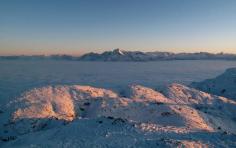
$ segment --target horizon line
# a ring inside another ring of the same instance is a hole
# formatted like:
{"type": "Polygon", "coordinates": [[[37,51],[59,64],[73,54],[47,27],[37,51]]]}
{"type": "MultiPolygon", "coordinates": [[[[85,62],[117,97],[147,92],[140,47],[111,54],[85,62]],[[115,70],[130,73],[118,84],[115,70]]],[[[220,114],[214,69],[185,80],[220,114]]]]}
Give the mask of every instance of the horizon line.
{"type": "Polygon", "coordinates": [[[66,53],[59,53],[61,52],[55,53],[50,53],[48,54],[44,53],[40,53],[24,54],[0,54],[0,56],[6,56],[4,57],[11,56],[50,56],[57,55],[61,56],[59,55],[75,56],[82,56],[86,54],[92,53],[101,54],[105,52],[111,52],[117,49],[122,50],[120,51],[131,52],[140,52],[147,53],[154,52],[165,53],[182,54],[186,53],[186,54],[203,53],[216,54],[214,55],[219,54],[225,54],[236,55],[236,53],[222,52],[224,51],[216,52],[200,51],[202,50],[198,51],[188,52],[177,52],[167,51],[169,50],[165,51],[155,50],[151,51],[135,50],[126,50],[118,48],[113,48],[115,49],[107,50],[106,50],[99,52],[96,50],[97,51],[92,51],[81,53],[68,53],[70,52],[66,53]]]}

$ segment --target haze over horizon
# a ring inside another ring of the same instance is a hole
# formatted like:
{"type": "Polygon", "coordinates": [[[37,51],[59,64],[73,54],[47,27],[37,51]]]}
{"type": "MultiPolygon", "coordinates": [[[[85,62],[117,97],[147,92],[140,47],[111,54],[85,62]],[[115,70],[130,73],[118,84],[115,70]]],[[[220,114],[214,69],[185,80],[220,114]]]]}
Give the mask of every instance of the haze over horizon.
{"type": "MultiPolygon", "coordinates": [[[[4,53],[0,54],[0,56],[44,56],[61,55],[78,56],[82,56],[91,53],[96,53],[101,54],[105,52],[111,52],[117,49],[119,49],[121,48],[113,48],[115,49],[101,50],[103,49],[93,50],[90,51],[90,50],[83,52],[69,52],[60,50],[56,50],[49,52],[51,51],[41,50],[36,52],[32,51],[28,52],[29,51],[20,51],[12,53],[4,53]]],[[[141,50],[131,50],[121,49],[123,51],[127,51],[136,52],[136,51],[143,52],[167,52],[176,54],[181,53],[202,53],[219,54],[230,54],[235,55],[236,53],[234,52],[219,52],[201,51],[202,50],[197,51],[187,52],[184,50],[180,51],[164,50],[147,50],[149,51],[141,50]]]]}
{"type": "Polygon", "coordinates": [[[171,1],[161,0],[150,0],[146,1],[142,0],[121,0],[117,1],[113,0],[102,0],[98,1],[92,0],[66,0],[54,0],[50,1],[42,0],[26,0],[22,1],[14,0],[1,0],[0,5],[0,55],[11,55],[52,54],[69,54],[78,55],[90,52],[101,52],[119,47],[121,49],[133,51],[137,50],[146,52],[151,51],[186,52],[206,52],[217,53],[221,52],[228,53],[236,53],[236,45],[235,41],[236,35],[236,1],[232,0],[200,0],[196,1],[192,0],[171,1]]]}

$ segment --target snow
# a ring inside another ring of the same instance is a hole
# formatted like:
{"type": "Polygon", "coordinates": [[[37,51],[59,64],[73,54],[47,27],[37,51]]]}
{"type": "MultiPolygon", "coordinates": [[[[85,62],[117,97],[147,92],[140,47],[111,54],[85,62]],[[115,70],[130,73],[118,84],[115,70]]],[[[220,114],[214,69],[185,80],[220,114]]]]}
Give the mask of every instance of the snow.
{"type": "MultiPolygon", "coordinates": [[[[152,142],[148,142],[149,137],[155,138],[155,135],[165,135],[164,139],[155,140],[155,144],[159,144],[162,146],[178,146],[183,145],[188,146],[193,145],[200,146],[217,144],[208,139],[211,137],[204,138],[199,141],[198,136],[194,136],[194,133],[214,134],[220,132],[216,137],[220,139],[224,132],[230,135],[230,139],[235,137],[236,132],[235,121],[232,120],[236,112],[236,102],[226,98],[216,96],[179,84],[174,83],[162,90],[163,94],[153,89],[139,85],[131,85],[127,91],[127,97],[122,96],[114,91],[106,89],[79,85],[62,85],[37,88],[28,91],[14,101],[10,102],[5,109],[9,116],[2,126],[3,131],[8,131],[1,134],[3,140],[8,138],[9,142],[2,142],[4,147],[33,146],[45,147],[56,146],[79,146],[88,147],[92,145],[99,147],[107,147],[114,146],[117,142],[120,147],[135,146],[140,142],[143,147],[154,146],[152,142]],[[182,134],[191,134],[196,140],[176,138],[179,133],[180,138],[182,134]],[[222,107],[220,110],[219,105],[222,107]]],[[[232,140],[225,145],[231,145],[232,140]]]]}
{"type": "Polygon", "coordinates": [[[121,49],[117,48],[118,49],[114,49],[113,52],[114,53],[116,53],[120,55],[124,55],[124,54],[121,49]]]}
{"type": "MultiPolygon", "coordinates": [[[[80,79],[85,79],[85,74],[91,74],[92,69],[81,68],[89,63],[81,64],[69,63],[68,69],[57,70],[48,78],[53,80],[70,78],[73,83],[63,83],[66,81],[58,81],[49,85],[42,83],[36,86],[33,82],[38,79],[38,83],[48,75],[37,77],[39,75],[34,75],[35,79],[31,77],[25,77],[29,86],[26,90],[24,83],[20,83],[21,73],[9,74],[13,72],[5,67],[1,68],[5,71],[0,71],[3,84],[9,82],[7,75],[16,76],[13,80],[17,80],[24,91],[21,95],[16,95],[16,97],[4,98],[5,94],[0,96],[5,99],[6,104],[2,103],[0,110],[0,147],[92,147],[236,147],[236,102],[233,97],[229,97],[225,95],[218,96],[217,93],[208,92],[193,86],[186,83],[180,84],[172,80],[178,79],[191,81],[201,79],[205,76],[209,77],[216,76],[218,72],[223,72],[226,66],[205,69],[201,68],[193,69],[187,66],[181,69],[172,65],[168,70],[164,68],[169,64],[162,61],[163,67],[155,67],[159,73],[155,73],[152,66],[148,68],[147,64],[142,63],[140,67],[133,68],[134,73],[124,69],[116,69],[117,65],[113,63],[108,67],[109,63],[98,64],[92,63],[93,67],[104,66],[93,70],[98,72],[96,76],[89,76],[83,81],[80,79]],[[75,69],[78,68],[85,70],[82,75],[68,73],[69,68],[75,69]],[[194,77],[193,73],[211,70],[211,73],[205,74],[199,73],[198,78],[194,77]],[[93,85],[84,85],[87,79],[91,79],[93,85]],[[167,81],[167,85],[163,85],[162,81],[167,81]],[[154,78],[161,76],[158,80],[154,78]],[[142,72],[136,71],[139,68],[142,72]],[[107,85],[105,82],[112,82],[107,85]],[[79,76],[79,81],[75,77],[79,76]],[[149,74],[158,74],[153,76],[149,74]],[[146,78],[150,76],[150,80],[146,78]],[[107,81],[110,77],[111,81],[107,81]]],[[[219,87],[223,84],[228,87],[226,93],[235,90],[232,82],[236,73],[236,69],[229,69],[222,75],[217,77],[214,84],[219,87]]],[[[121,67],[126,65],[128,69],[138,65],[134,63],[119,63],[121,67]]],[[[41,73],[49,73],[48,69],[53,68],[49,66],[41,73]]],[[[12,86],[17,82],[11,84],[13,91],[17,88],[12,86]]],[[[201,82],[198,86],[203,86],[206,84],[201,82]]],[[[155,66],[159,63],[148,63],[155,66]]],[[[27,75],[33,75],[35,71],[27,75]]],[[[41,66],[36,68],[42,70],[41,66]]],[[[28,70],[23,70],[24,74],[28,70]]],[[[229,66],[235,65],[230,63],[229,66]]]]}
{"type": "Polygon", "coordinates": [[[185,104],[191,106],[200,112],[204,119],[210,122],[208,123],[215,128],[221,127],[221,129],[224,129],[232,132],[236,132],[236,129],[234,117],[234,113],[236,112],[236,107],[235,109],[236,102],[230,99],[222,97],[209,94],[205,92],[200,91],[180,84],[172,84],[164,90],[163,91],[165,95],[169,98],[179,104],[185,104]]]}
{"type": "Polygon", "coordinates": [[[229,68],[231,69],[227,69],[222,75],[215,77],[217,78],[212,79],[208,79],[201,82],[196,82],[192,83],[192,86],[198,89],[214,94],[221,96],[227,97],[232,99],[236,100],[236,68],[229,68]]]}
{"type": "MultiPolygon", "coordinates": [[[[200,140],[195,140],[192,134],[183,134],[182,139],[176,135],[172,134],[169,136],[164,134],[160,134],[154,133],[154,135],[149,134],[145,134],[141,131],[133,127],[131,123],[125,123],[113,124],[114,120],[105,118],[99,118],[97,119],[85,119],[77,120],[67,125],[60,128],[56,128],[45,131],[38,132],[25,135],[16,140],[11,142],[4,145],[4,147],[60,147],[95,147],[143,147],[152,147],[150,148],[159,147],[181,147],[190,145],[199,146],[206,146],[210,144],[205,143],[200,140]]],[[[223,146],[223,142],[219,138],[225,138],[224,136],[216,135],[211,135],[214,136],[214,141],[221,142],[223,146]]],[[[200,139],[205,136],[208,136],[203,134],[203,135],[196,136],[200,139]]]]}

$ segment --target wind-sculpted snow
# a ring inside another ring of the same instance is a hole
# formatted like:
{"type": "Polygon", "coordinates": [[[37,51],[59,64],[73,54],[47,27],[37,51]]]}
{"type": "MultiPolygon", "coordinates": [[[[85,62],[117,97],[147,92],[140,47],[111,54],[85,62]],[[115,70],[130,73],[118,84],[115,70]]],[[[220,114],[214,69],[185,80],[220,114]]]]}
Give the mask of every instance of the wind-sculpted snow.
{"type": "Polygon", "coordinates": [[[112,147],[116,145],[119,147],[126,147],[130,146],[139,147],[153,147],[157,146],[161,147],[192,146],[201,147],[224,144],[220,141],[213,141],[208,135],[214,136],[216,140],[221,138],[222,134],[230,137],[225,145],[236,145],[231,139],[235,138],[236,128],[236,122],[234,116],[236,113],[236,103],[229,99],[208,94],[186,86],[178,84],[173,84],[160,91],[159,91],[139,85],[132,85],[121,94],[108,89],[96,88],[90,86],[72,85],[49,86],[40,88],[36,88],[25,93],[20,97],[14,101],[10,102],[5,108],[6,112],[5,115],[8,119],[0,122],[4,124],[1,127],[2,131],[1,136],[2,141],[11,141],[1,143],[6,147],[20,146],[25,147],[32,145],[42,147],[48,147],[52,146],[59,147],[79,147],[89,147],[93,146],[102,147],[112,147]]]}

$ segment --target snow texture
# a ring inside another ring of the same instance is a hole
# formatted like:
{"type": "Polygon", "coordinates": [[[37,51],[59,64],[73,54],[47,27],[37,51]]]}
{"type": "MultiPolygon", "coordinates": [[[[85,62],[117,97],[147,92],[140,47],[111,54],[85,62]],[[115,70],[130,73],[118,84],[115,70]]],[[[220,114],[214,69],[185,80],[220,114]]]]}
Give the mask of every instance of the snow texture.
{"type": "MultiPolygon", "coordinates": [[[[89,86],[79,85],[62,85],[48,86],[37,88],[27,91],[1,108],[0,133],[1,140],[0,147],[236,147],[236,121],[235,117],[236,111],[236,102],[232,99],[207,93],[181,84],[174,83],[160,89],[156,89],[139,85],[131,85],[122,92],[89,86]]],[[[231,69],[221,76],[217,77],[214,85],[227,84],[227,91],[233,90],[232,84],[229,78],[234,78],[236,71],[235,69],[231,69]]]]}

